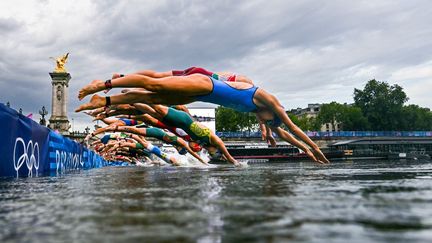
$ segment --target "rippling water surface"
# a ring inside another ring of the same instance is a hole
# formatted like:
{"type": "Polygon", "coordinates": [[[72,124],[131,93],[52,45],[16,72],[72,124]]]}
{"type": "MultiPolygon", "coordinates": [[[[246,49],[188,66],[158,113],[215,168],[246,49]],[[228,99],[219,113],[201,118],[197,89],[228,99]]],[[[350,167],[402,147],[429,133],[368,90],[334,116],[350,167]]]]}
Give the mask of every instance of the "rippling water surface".
{"type": "Polygon", "coordinates": [[[143,241],[148,242],[296,242],[432,242],[432,163],[397,161],[344,161],[322,166],[311,163],[287,163],[253,164],[243,170],[224,165],[209,169],[158,167],[147,168],[137,167],[109,167],[71,173],[54,177],[12,178],[0,179],[0,242],[99,242],[104,241],[127,242],[143,241]]]}

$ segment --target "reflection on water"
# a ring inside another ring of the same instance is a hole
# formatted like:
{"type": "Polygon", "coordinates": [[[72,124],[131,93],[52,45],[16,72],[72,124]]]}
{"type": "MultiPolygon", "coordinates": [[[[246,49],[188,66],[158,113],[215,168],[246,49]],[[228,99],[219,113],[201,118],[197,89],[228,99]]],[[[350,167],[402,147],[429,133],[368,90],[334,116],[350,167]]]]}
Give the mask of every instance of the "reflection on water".
{"type": "Polygon", "coordinates": [[[182,168],[159,168],[115,167],[96,169],[52,177],[14,178],[0,179],[0,242],[56,242],[61,241],[72,242],[106,241],[125,242],[137,241],[214,242],[288,241],[305,242],[423,242],[432,240],[432,164],[418,162],[357,161],[353,162],[336,162],[327,167],[309,163],[256,164],[242,170],[225,165],[210,169],[182,168]]]}

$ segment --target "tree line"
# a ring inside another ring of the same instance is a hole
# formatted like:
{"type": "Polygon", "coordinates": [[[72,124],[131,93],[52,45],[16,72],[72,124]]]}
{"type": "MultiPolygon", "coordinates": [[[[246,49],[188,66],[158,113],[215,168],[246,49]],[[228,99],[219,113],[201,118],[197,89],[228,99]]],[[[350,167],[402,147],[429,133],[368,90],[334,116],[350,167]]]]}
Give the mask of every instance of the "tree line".
{"type": "MultiPolygon", "coordinates": [[[[322,125],[328,123],[335,127],[337,123],[344,131],[432,131],[432,113],[429,108],[424,108],[417,105],[407,105],[406,103],[409,99],[401,86],[397,85],[390,85],[386,82],[379,81],[372,79],[365,85],[364,89],[354,89],[354,104],[342,104],[335,102],[321,105],[319,113],[316,117],[299,117],[287,111],[288,116],[301,128],[306,131],[318,131],[322,125]]],[[[254,114],[240,112],[227,108],[219,106],[216,110],[216,130],[221,132],[228,131],[257,131],[259,126],[254,114]]]]}

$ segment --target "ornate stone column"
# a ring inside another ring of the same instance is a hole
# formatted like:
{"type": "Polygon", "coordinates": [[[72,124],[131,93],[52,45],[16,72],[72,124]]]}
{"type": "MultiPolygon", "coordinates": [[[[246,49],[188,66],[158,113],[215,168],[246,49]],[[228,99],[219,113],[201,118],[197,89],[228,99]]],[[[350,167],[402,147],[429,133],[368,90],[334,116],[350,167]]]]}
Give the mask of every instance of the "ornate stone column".
{"type": "Polygon", "coordinates": [[[49,73],[52,79],[52,109],[51,116],[49,120],[50,124],[50,128],[54,130],[58,130],[61,134],[65,135],[69,135],[70,123],[67,116],[68,91],[68,85],[71,78],[70,74],[66,72],[53,72],[49,73]]]}

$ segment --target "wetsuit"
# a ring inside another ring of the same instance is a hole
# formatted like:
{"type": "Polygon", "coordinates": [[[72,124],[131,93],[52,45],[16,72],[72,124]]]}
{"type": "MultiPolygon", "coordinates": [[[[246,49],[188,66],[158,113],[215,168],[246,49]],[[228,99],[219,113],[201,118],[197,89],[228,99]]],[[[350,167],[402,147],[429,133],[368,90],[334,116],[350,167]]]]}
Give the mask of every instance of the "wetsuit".
{"type": "Polygon", "coordinates": [[[190,115],[185,112],[181,111],[168,107],[168,114],[164,117],[162,121],[169,126],[178,127],[182,129],[191,136],[192,139],[200,144],[210,144],[211,130],[208,128],[200,126],[199,123],[195,122],[190,116],[190,115]]]}
{"type": "Polygon", "coordinates": [[[219,75],[216,73],[211,72],[203,68],[197,67],[190,67],[190,68],[183,70],[173,70],[172,73],[175,76],[185,76],[193,74],[202,74],[213,78],[217,80],[224,81],[234,82],[236,79],[236,75],[224,76],[219,75]]]}
{"type": "Polygon", "coordinates": [[[210,77],[213,85],[212,91],[208,94],[205,95],[195,96],[195,100],[198,101],[207,102],[220,105],[226,107],[232,108],[238,111],[245,112],[254,112],[259,108],[254,104],[253,99],[254,95],[258,87],[254,86],[246,89],[239,89],[229,86],[226,82],[222,82],[210,77]]]}

